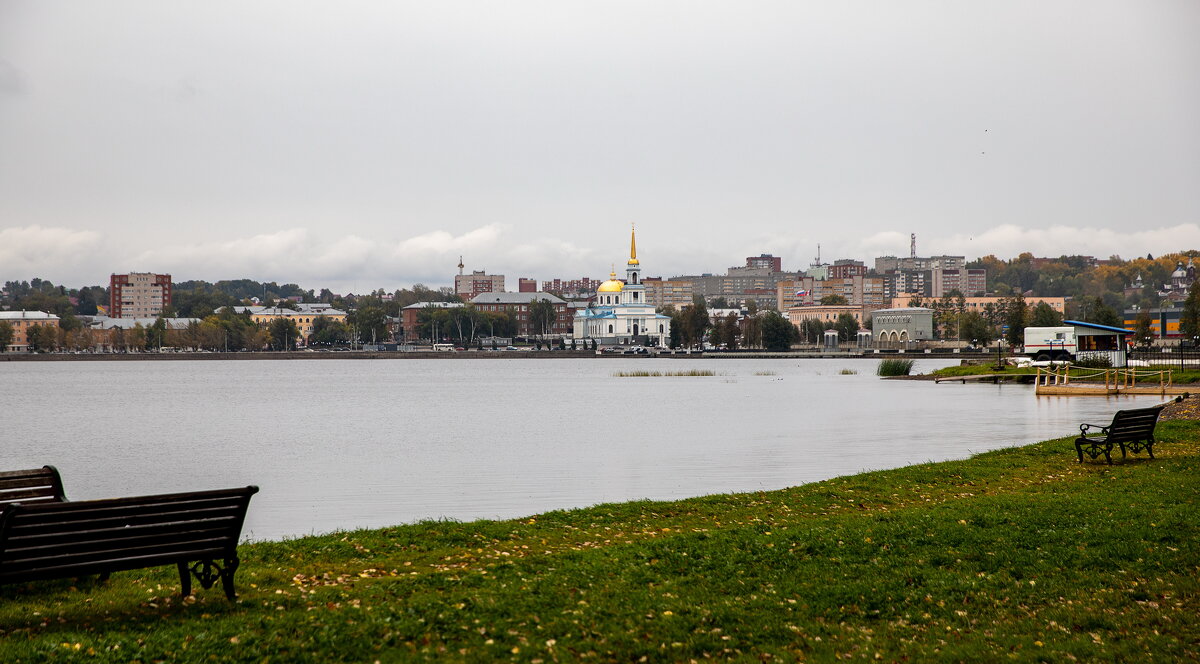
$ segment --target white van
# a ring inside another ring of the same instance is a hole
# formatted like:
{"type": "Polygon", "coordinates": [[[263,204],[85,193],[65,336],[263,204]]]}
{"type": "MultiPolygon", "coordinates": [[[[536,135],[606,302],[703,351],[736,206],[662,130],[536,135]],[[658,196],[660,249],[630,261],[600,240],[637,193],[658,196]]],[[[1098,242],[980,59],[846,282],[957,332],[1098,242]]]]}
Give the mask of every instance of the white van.
{"type": "Polygon", "coordinates": [[[443,343],[434,344],[432,348],[433,352],[455,352],[455,347],[453,344],[443,343]]]}

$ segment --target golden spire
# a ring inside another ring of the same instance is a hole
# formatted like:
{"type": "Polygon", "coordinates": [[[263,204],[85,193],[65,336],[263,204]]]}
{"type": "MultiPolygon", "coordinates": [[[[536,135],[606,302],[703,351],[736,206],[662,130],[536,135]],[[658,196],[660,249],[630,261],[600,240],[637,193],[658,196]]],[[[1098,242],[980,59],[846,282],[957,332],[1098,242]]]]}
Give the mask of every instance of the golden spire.
{"type": "Polygon", "coordinates": [[[631,254],[627,265],[639,265],[636,253],[636,228],[631,224],[631,254]]]}

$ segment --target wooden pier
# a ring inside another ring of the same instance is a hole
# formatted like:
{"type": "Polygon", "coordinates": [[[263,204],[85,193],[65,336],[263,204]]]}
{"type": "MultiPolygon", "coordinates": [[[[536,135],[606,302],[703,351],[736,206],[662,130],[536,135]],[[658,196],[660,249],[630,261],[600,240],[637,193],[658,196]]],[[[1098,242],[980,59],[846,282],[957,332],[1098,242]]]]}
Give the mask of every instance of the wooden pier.
{"type": "Polygon", "coordinates": [[[1163,396],[1188,394],[1190,389],[1172,384],[1172,370],[1139,370],[1135,368],[1099,369],[1091,373],[1071,375],[1069,365],[1061,368],[1038,368],[1035,380],[1035,395],[1083,396],[1104,396],[1126,394],[1158,395],[1163,396]]]}

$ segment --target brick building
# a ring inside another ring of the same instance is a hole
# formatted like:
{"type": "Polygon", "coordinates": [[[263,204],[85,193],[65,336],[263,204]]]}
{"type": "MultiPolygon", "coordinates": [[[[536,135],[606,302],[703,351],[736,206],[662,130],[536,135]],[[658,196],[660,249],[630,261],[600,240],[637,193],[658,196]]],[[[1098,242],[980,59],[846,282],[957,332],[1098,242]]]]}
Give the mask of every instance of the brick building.
{"type": "Polygon", "coordinates": [[[574,310],[568,308],[567,302],[552,294],[545,292],[519,293],[483,293],[472,299],[471,303],[481,311],[496,313],[508,313],[517,323],[517,336],[533,336],[540,335],[542,331],[534,328],[530,315],[530,306],[533,302],[544,299],[550,301],[555,310],[555,319],[546,333],[550,337],[570,336],[572,332],[573,316],[574,310]]]}
{"type": "Polygon", "coordinates": [[[110,301],[109,316],[115,318],[153,318],[159,316],[165,307],[172,303],[172,279],[170,274],[138,273],[112,274],[110,278],[110,301]]]}

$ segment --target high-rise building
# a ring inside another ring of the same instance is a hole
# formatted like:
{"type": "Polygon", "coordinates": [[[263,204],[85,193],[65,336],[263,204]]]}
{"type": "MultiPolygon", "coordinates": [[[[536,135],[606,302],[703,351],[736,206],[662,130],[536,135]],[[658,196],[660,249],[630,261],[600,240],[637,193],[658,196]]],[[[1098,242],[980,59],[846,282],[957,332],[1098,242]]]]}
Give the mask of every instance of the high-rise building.
{"type": "Polygon", "coordinates": [[[112,274],[110,278],[110,305],[109,316],[116,318],[153,318],[159,316],[165,307],[172,303],[172,279],[171,274],[137,273],[112,274]]]}
{"type": "Polygon", "coordinates": [[[875,270],[885,278],[885,288],[888,297],[896,297],[902,294],[912,294],[927,297],[940,298],[956,289],[966,296],[982,295],[986,289],[986,269],[966,269],[965,256],[941,256],[926,257],[905,257],[899,258],[892,256],[879,257],[875,259],[875,270]]]}
{"type": "Polygon", "coordinates": [[[519,278],[518,283],[518,292],[524,293],[531,292],[537,292],[537,282],[535,279],[527,278],[519,278]]]}
{"type": "Polygon", "coordinates": [[[862,261],[850,259],[840,259],[835,261],[833,265],[827,266],[827,278],[832,279],[844,279],[859,276],[864,276],[868,273],[868,269],[862,261]]]}
{"type": "Polygon", "coordinates": [[[470,300],[481,293],[496,292],[504,292],[504,275],[489,275],[482,271],[474,271],[470,274],[459,274],[455,276],[455,293],[465,300],[470,300]]]}
{"type": "Polygon", "coordinates": [[[746,268],[764,268],[774,272],[782,272],[781,263],[782,259],[771,254],[764,254],[758,256],[746,258],[746,268]]]}

